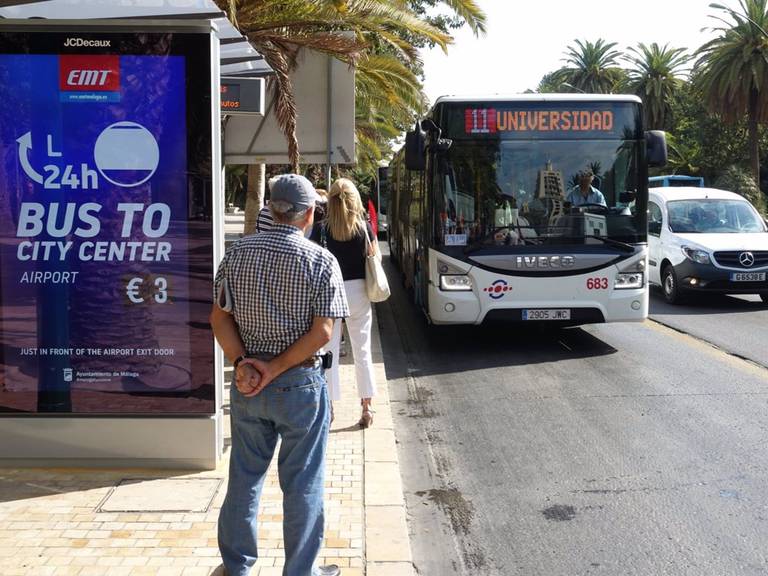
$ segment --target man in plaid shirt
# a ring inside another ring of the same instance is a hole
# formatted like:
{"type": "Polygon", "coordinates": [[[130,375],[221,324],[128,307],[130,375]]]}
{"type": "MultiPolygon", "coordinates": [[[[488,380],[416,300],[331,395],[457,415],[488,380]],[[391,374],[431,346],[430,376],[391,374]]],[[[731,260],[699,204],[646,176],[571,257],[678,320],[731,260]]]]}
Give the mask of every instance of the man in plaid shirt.
{"type": "Polygon", "coordinates": [[[324,462],[329,424],[329,403],[322,363],[316,352],[330,340],[334,319],[349,315],[341,273],[335,257],[303,236],[312,225],[316,195],[310,182],[302,176],[287,174],[270,180],[273,229],[240,239],[226,254],[215,277],[215,299],[210,318],[215,336],[235,368],[235,385],[231,390],[231,426],[232,440],[228,489],[219,520],[219,547],[228,576],[246,576],[257,559],[257,513],[261,488],[279,437],[278,475],[283,492],[285,565],[282,576],[335,576],[341,573],[337,566],[313,567],[323,539],[323,502],[324,462]]]}

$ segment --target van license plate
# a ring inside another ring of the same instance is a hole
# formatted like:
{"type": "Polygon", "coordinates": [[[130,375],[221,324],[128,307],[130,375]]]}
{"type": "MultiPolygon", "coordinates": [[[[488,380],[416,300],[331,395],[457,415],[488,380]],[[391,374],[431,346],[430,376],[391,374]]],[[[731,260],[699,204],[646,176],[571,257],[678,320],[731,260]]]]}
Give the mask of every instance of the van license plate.
{"type": "Polygon", "coordinates": [[[570,320],[571,316],[571,309],[522,309],[522,320],[570,320]]]}
{"type": "Polygon", "coordinates": [[[766,272],[740,272],[738,273],[731,273],[730,276],[731,281],[738,282],[766,281],[766,272]]]}

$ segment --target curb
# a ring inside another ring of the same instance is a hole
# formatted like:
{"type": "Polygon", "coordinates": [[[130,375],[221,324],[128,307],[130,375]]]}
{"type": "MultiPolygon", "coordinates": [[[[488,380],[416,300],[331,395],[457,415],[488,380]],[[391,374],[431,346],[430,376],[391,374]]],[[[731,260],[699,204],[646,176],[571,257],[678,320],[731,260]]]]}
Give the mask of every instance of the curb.
{"type": "Polygon", "coordinates": [[[376,413],[374,426],[364,431],[364,498],[365,530],[365,572],[367,576],[415,576],[406,517],[407,513],[403,491],[387,382],[383,359],[376,306],[372,305],[373,316],[372,329],[372,351],[376,381],[380,383],[377,396],[374,400],[376,413]]]}

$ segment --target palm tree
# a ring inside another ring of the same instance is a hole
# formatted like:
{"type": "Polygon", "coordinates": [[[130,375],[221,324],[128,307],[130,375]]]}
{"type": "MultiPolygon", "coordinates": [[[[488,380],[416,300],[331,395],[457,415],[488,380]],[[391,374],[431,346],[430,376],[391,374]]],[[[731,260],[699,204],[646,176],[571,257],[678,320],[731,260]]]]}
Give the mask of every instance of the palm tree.
{"type": "Polygon", "coordinates": [[[414,115],[422,113],[426,107],[426,98],[421,89],[421,85],[416,75],[396,57],[390,54],[372,54],[361,57],[357,64],[356,87],[356,126],[357,162],[360,169],[373,173],[379,162],[389,149],[390,143],[412,124],[414,115]]]}
{"type": "Polygon", "coordinates": [[[685,54],[685,48],[671,48],[667,45],[660,47],[656,42],[647,47],[644,43],[639,43],[637,48],[630,47],[629,51],[634,54],[623,57],[632,67],[628,70],[628,87],[643,100],[646,113],[647,129],[664,129],[665,121],[670,113],[672,98],[684,81],[680,76],[684,72],[683,67],[692,57],[685,54]]]}
{"type": "Polygon", "coordinates": [[[705,96],[707,107],[712,111],[721,115],[726,122],[735,123],[746,115],[748,124],[748,141],[751,173],[759,186],[759,145],[758,124],[768,121],[768,13],[766,9],[768,0],[739,0],[741,12],[718,4],[710,4],[711,7],[726,13],[732,20],[717,16],[711,16],[725,25],[713,29],[721,34],[700,48],[697,64],[698,72],[695,80],[705,96]]]}
{"type": "Polygon", "coordinates": [[[566,66],[560,70],[554,73],[561,84],[570,89],[569,91],[592,93],[613,93],[625,79],[625,72],[620,68],[618,60],[621,54],[613,48],[618,44],[616,42],[608,43],[601,38],[595,42],[575,40],[576,46],[569,46],[564,59],[566,66]]]}
{"type": "Polygon", "coordinates": [[[396,34],[401,31],[426,38],[445,49],[451,41],[451,37],[417,17],[402,3],[383,0],[263,0],[257,2],[242,0],[218,0],[219,5],[227,10],[230,19],[262,55],[274,72],[271,82],[277,120],[288,142],[289,157],[294,171],[298,172],[299,150],[296,134],[296,106],[290,76],[300,50],[306,48],[328,53],[354,66],[369,45],[365,35],[374,34],[400,51],[408,52],[408,44],[396,34]]]}
{"type": "MultiPolygon", "coordinates": [[[[261,0],[257,2],[246,0],[217,0],[219,6],[226,10],[229,18],[264,57],[275,73],[270,79],[270,88],[273,92],[276,119],[287,141],[289,158],[294,173],[299,171],[300,150],[296,132],[297,112],[290,72],[295,67],[299,50],[306,48],[328,53],[354,66],[368,46],[365,34],[378,33],[383,41],[402,51],[407,51],[407,45],[396,36],[396,31],[403,29],[427,38],[445,48],[451,39],[448,35],[423,22],[401,5],[381,0],[261,0]]],[[[249,184],[246,199],[246,225],[243,233],[252,233],[255,223],[255,216],[263,204],[264,192],[264,167],[250,166],[249,171],[249,184]]]]}

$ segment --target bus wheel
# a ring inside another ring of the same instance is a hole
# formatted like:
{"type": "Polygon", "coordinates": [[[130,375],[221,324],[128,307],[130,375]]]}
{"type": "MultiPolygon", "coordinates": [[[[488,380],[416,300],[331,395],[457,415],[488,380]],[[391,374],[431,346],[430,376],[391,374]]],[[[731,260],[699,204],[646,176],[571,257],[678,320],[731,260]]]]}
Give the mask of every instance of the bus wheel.
{"type": "Polygon", "coordinates": [[[667,265],[662,272],[662,288],[665,299],[668,303],[673,304],[680,303],[681,299],[678,280],[673,267],[671,265],[667,265]]]}

